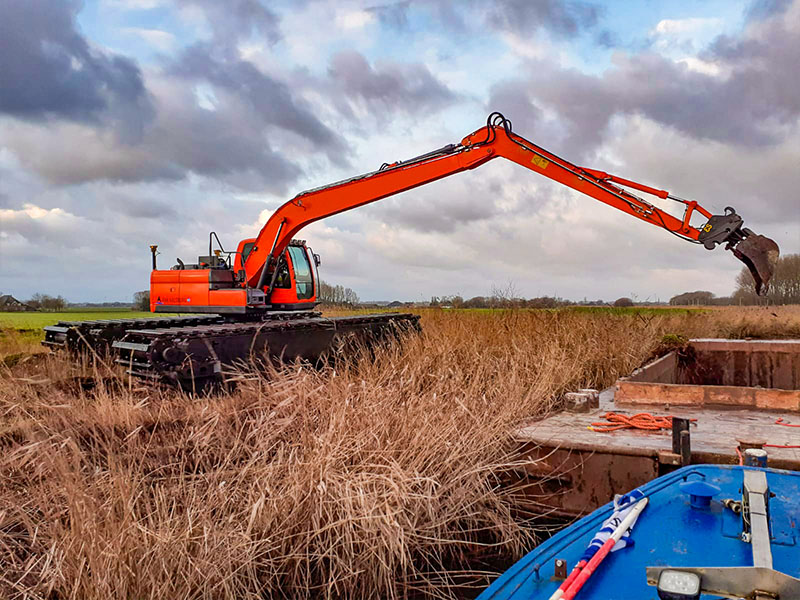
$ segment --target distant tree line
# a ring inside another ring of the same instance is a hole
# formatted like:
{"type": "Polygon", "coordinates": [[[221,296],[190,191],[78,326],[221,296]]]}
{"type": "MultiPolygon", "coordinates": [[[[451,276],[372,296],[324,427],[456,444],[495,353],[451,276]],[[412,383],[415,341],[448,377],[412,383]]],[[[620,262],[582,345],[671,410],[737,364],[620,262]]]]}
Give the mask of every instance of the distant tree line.
{"type": "Polygon", "coordinates": [[[800,304],[800,254],[789,254],[779,258],[774,275],[769,284],[769,289],[766,296],[756,296],[755,285],[752,276],[747,268],[743,267],[736,280],[736,289],[730,297],[716,297],[711,291],[702,291],[686,292],[675,296],[670,299],[670,305],[695,305],[699,306],[714,305],[765,305],[800,304]]]}
{"type": "Polygon", "coordinates": [[[752,277],[747,268],[743,268],[737,278],[737,288],[732,297],[732,304],[770,304],[774,305],[791,304],[800,304],[800,254],[789,254],[779,258],[774,276],[769,283],[769,289],[767,295],[763,297],[756,296],[752,277]]]}
{"type": "Polygon", "coordinates": [[[669,305],[684,306],[696,306],[719,305],[727,305],[731,303],[731,297],[716,297],[711,291],[699,291],[687,292],[672,297],[669,301],[669,305]]]}
{"type": "Polygon", "coordinates": [[[61,296],[52,296],[47,294],[37,293],[24,303],[35,310],[46,311],[60,311],[67,307],[67,301],[61,296]]]}
{"type": "Polygon", "coordinates": [[[354,306],[360,303],[359,297],[355,291],[350,288],[339,285],[331,285],[324,281],[320,280],[319,285],[318,299],[321,303],[331,305],[350,306],[354,306]]]}
{"type": "Polygon", "coordinates": [[[599,300],[575,302],[561,298],[545,296],[528,299],[517,297],[509,298],[495,295],[487,296],[477,296],[465,300],[461,295],[452,295],[450,296],[435,296],[431,298],[430,306],[435,307],[470,308],[529,308],[546,309],[577,305],[605,305],[605,301],[599,300]]]}

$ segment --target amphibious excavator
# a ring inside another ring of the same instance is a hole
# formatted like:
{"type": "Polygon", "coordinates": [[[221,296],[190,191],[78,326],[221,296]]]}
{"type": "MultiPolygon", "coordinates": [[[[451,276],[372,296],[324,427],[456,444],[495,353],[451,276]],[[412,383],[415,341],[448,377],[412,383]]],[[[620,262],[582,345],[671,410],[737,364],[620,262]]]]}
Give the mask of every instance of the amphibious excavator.
{"type": "Polygon", "coordinates": [[[743,228],[743,220],[730,206],[720,215],[713,214],[694,201],[595,169],[579,167],[513,132],[511,122],[496,111],[488,117],[486,125],[461,140],[407,160],[384,164],[377,170],[300,193],[276,210],[255,238],[240,241],[235,250],[226,251],[213,231],[209,236],[208,252],[192,264],[179,260],[171,269],[159,270],[156,263],[157,246],[151,246],[152,260],[150,311],[174,315],[157,318],[59,323],[46,329],[45,345],[78,350],[89,348],[94,352],[112,350],[118,362],[126,366],[131,374],[194,388],[223,379],[226,366],[253,358],[276,357],[288,360],[320,361],[338,342],[351,339],[371,341],[395,334],[399,330],[418,329],[418,315],[393,313],[325,318],[313,308],[318,304],[320,259],[303,240],[295,239],[304,226],[316,221],[482,165],[500,156],[565,185],[691,243],[698,244],[710,250],[722,244],[749,267],[759,294],[765,293],[779,255],[778,245],[772,240],[743,228]],[[647,194],[683,205],[683,217],[676,217],[644,199],[640,194],[647,194]],[[698,226],[691,224],[698,214],[705,222],[698,226]]]}

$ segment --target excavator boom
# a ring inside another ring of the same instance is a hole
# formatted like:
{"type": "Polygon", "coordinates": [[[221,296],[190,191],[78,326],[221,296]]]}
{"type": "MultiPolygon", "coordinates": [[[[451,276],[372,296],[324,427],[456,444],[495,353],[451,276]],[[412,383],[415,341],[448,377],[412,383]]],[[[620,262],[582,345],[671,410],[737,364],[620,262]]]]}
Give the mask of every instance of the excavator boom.
{"type": "Polygon", "coordinates": [[[279,208],[262,228],[244,265],[247,286],[264,290],[269,297],[274,285],[275,265],[292,240],[303,227],[317,220],[376,201],[439,179],[477,167],[497,157],[502,157],[669,232],[683,239],[712,249],[722,243],[746,264],[753,276],[758,294],[765,294],[779,254],[777,243],[763,236],[756,236],[742,225],[742,219],[730,208],[722,215],[714,215],[697,203],[648,186],[594,169],[579,167],[514,133],[508,120],[499,113],[491,113],[485,126],[467,136],[458,144],[451,144],[412,159],[384,165],[376,171],[300,193],[279,208]],[[631,192],[628,188],[684,204],[683,216],[678,218],[631,192]],[[699,228],[691,224],[695,211],[708,220],[699,228]]]}

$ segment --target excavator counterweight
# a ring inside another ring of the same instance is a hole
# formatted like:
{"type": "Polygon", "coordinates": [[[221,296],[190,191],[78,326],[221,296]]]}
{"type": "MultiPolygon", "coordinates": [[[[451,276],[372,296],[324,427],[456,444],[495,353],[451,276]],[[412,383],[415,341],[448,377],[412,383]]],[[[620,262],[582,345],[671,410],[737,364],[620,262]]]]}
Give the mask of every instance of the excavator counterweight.
{"type": "Polygon", "coordinates": [[[194,313],[195,319],[169,317],[155,321],[62,323],[46,328],[46,344],[57,347],[102,349],[110,345],[132,374],[175,383],[193,390],[201,383],[223,379],[224,368],[234,363],[267,355],[283,359],[300,359],[316,362],[342,341],[374,342],[404,331],[419,329],[419,316],[393,313],[327,319],[312,310],[318,302],[320,261],[303,240],[294,239],[299,230],[313,222],[470,169],[501,157],[573,189],[687,241],[711,250],[723,243],[752,273],[758,295],[766,293],[780,253],[776,243],[743,227],[743,219],[729,206],[723,215],[712,214],[695,201],[685,200],[668,192],[597,170],[575,165],[513,132],[510,121],[499,113],[491,113],[485,125],[461,140],[408,160],[382,164],[377,170],[300,193],[277,209],[255,238],[240,241],[235,251],[225,251],[213,231],[209,236],[208,253],[190,265],[180,260],[169,270],[156,269],[157,246],[151,246],[153,266],[150,299],[152,313],[194,313]],[[677,218],[634,192],[647,194],[683,204],[683,215],[677,218]],[[707,220],[701,227],[691,224],[696,212],[707,220]]]}

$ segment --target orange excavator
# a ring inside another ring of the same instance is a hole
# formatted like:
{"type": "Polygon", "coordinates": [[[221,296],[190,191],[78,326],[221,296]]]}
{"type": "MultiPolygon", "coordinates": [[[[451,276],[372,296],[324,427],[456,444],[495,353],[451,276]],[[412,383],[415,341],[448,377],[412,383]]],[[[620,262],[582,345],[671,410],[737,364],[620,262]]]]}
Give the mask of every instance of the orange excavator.
{"type": "Polygon", "coordinates": [[[489,116],[485,125],[462,140],[408,160],[381,165],[378,170],[297,194],[275,211],[256,238],[242,240],[234,251],[225,251],[214,231],[209,236],[209,252],[192,265],[181,261],[169,270],[156,269],[157,246],[151,246],[153,269],[151,276],[150,307],[153,313],[186,313],[180,316],[141,320],[62,322],[46,329],[45,345],[70,348],[111,346],[132,374],[179,383],[183,388],[221,379],[225,366],[258,354],[293,359],[320,360],[339,339],[380,339],[401,329],[418,328],[418,316],[398,313],[328,318],[313,310],[318,302],[320,258],[297,235],[307,224],[476,167],[501,156],[679,237],[710,250],[721,244],[746,264],[752,274],[757,293],[765,294],[779,255],[777,243],[744,227],[742,218],[729,206],[722,215],[714,215],[694,201],[598,170],[576,166],[513,132],[511,122],[496,111],[489,116]],[[678,218],[642,198],[638,192],[683,204],[683,216],[678,218]],[[705,221],[698,227],[691,223],[698,213],[705,221]]]}

